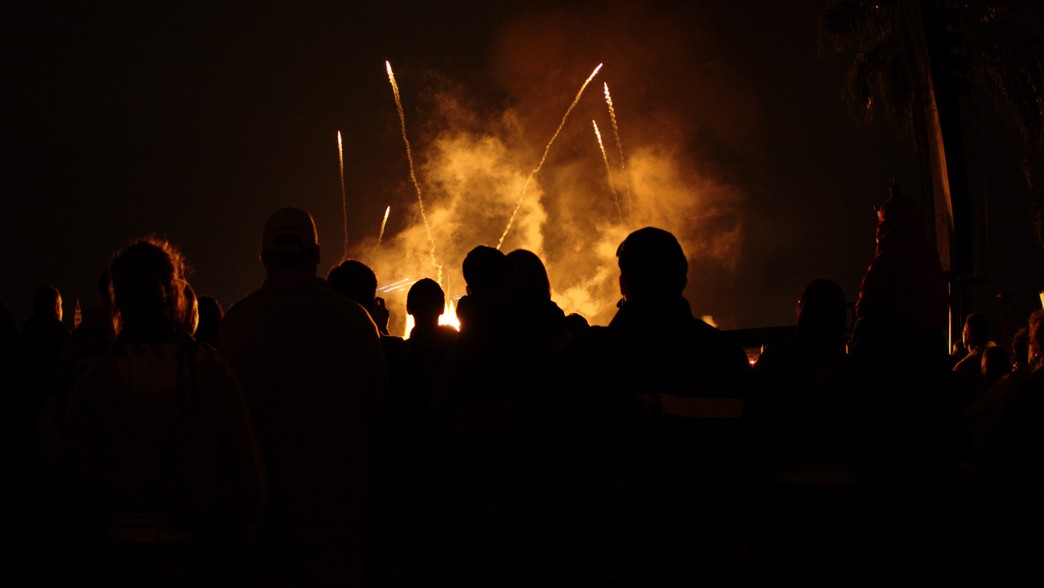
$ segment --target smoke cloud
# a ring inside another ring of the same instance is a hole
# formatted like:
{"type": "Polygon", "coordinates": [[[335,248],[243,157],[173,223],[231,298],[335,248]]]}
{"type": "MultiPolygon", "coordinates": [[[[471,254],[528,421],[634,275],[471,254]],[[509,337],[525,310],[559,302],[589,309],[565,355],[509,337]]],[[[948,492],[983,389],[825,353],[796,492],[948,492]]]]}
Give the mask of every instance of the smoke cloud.
{"type": "MultiPolygon", "coordinates": [[[[501,248],[505,253],[522,247],[538,254],[547,266],[555,301],[567,312],[579,312],[594,324],[607,324],[620,297],[615,250],[629,232],[645,226],[658,226],[676,234],[693,266],[710,263],[728,272],[735,269],[743,237],[743,192],[715,173],[713,161],[698,161],[701,137],[725,145],[746,139],[752,129],[752,109],[718,63],[701,63],[680,39],[693,31],[673,30],[667,19],[644,31],[627,33],[633,15],[622,15],[619,23],[600,23],[608,29],[593,30],[575,15],[557,12],[527,17],[506,28],[493,61],[506,98],[495,108],[475,102],[465,89],[433,73],[424,80],[398,79],[407,112],[424,112],[424,116],[407,123],[439,266],[443,266],[443,287],[452,300],[466,292],[460,267],[466,253],[478,244],[496,246],[526,182],[581,84],[600,61],[606,64],[587,89],[555,143],[542,170],[529,183],[512,229],[501,248]],[[671,58],[693,59],[685,75],[707,76],[703,85],[680,88],[662,70],[649,66],[664,57],[659,53],[684,46],[687,52],[671,58]],[[602,129],[612,129],[601,83],[610,85],[625,159],[621,162],[613,133],[603,131],[611,175],[610,179],[590,121],[595,120],[602,129]],[[708,112],[693,113],[693,105],[706,104],[706,97],[693,88],[730,88],[729,98],[708,112]],[[557,48],[575,45],[577,33],[599,39],[578,55],[557,48]],[[616,190],[625,219],[620,223],[610,183],[616,190]],[[746,121],[715,131],[723,118],[746,121]],[[643,47],[639,52],[623,52],[620,44],[643,47]],[[642,36],[656,36],[657,43],[643,44],[642,36]],[[745,118],[736,110],[749,109],[745,118]],[[659,83],[669,87],[649,90],[659,83]]],[[[408,178],[404,176],[385,238],[377,250],[375,237],[353,244],[352,255],[373,265],[382,285],[405,280],[407,286],[383,293],[393,313],[392,333],[403,333],[406,289],[414,280],[438,275],[428,254],[427,237],[408,178]]],[[[714,313],[720,323],[729,319],[714,313]]]]}

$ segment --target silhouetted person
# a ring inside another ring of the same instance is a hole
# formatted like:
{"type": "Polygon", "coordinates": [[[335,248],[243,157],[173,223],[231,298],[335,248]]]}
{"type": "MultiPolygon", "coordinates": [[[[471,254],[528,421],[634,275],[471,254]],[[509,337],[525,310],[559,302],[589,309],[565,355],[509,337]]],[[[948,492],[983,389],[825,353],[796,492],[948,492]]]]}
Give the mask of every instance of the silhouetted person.
{"type": "Polygon", "coordinates": [[[758,396],[750,401],[749,412],[756,414],[765,449],[773,454],[782,467],[826,461],[841,457],[844,441],[838,437],[843,431],[844,406],[849,402],[846,375],[847,308],[844,293],[838,284],[829,280],[816,280],[806,287],[798,303],[798,326],[796,335],[789,341],[766,348],[755,365],[758,396]]]}
{"type": "Polygon", "coordinates": [[[516,321],[523,331],[527,331],[537,339],[531,342],[538,347],[538,351],[546,353],[556,353],[562,351],[578,336],[588,328],[588,323],[582,316],[575,314],[567,316],[552,300],[552,290],[545,266],[536,254],[528,250],[518,249],[506,254],[508,276],[507,287],[516,316],[516,321]]]}
{"type": "MultiPolygon", "coordinates": [[[[510,311],[507,294],[507,264],[503,253],[491,247],[481,245],[472,249],[463,260],[462,268],[467,294],[458,301],[457,308],[460,331],[449,361],[448,372],[439,392],[443,396],[437,399],[452,421],[454,412],[462,406],[473,407],[477,404],[489,406],[499,404],[513,394],[506,388],[516,389],[507,366],[511,360],[507,353],[511,336],[509,331],[510,311]]],[[[484,423],[459,421],[450,425],[467,427],[473,424],[482,427],[484,423]]],[[[485,421],[489,425],[507,424],[485,421]]]]}
{"type": "Polygon", "coordinates": [[[964,406],[978,399],[985,392],[986,384],[982,368],[982,361],[983,355],[990,341],[989,336],[989,320],[983,315],[974,313],[966,316],[962,331],[962,341],[967,354],[954,366],[953,371],[956,375],[961,400],[964,406]]]}
{"type": "Polygon", "coordinates": [[[433,398],[434,389],[446,357],[456,338],[457,330],[437,323],[445,307],[444,293],[435,281],[425,278],[416,282],[407,293],[406,310],[414,319],[415,324],[405,341],[397,337],[381,336],[390,372],[388,403],[374,427],[375,512],[381,517],[374,534],[370,552],[371,572],[368,582],[372,585],[430,585],[438,575],[432,572],[435,563],[440,563],[432,547],[432,529],[439,524],[430,517],[434,501],[432,493],[432,457],[437,454],[432,444],[433,398]]]}
{"type": "Polygon", "coordinates": [[[466,284],[466,288],[468,295],[482,296],[503,290],[507,287],[508,277],[508,270],[505,255],[496,249],[485,245],[479,245],[472,249],[465,257],[462,264],[462,271],[466,284]]]}
{"type": "Polygon", "coordinates": [[[594,327],[575,344],[571,365],[573,379],[565,389],[586,395],[587,407],[575,442],[586,447],[578,510],[587,514],[580,559],[601,577],[611,573],[628,581],[659,585],[682,582],[723,582],[738,569],[738,548],[744,529],[747,462],[743,414],[750,372],[745,352],[726,335],[695,317],[682,293],[687,283],[688,261],[675,236],[659,228],[647,227],[629,234],[617,250],[623,299],[608,328],[594,327]]]}
{"type": "Polygon", "coordinates": [[[239,386],[230,369],[211,347],[197,345],[182,329],[187,311],[182,278],[184,264],[178,251],[163,240],[148,238],[134,241],[115,254],[110,270],[118,328],[115,344],[78,379],[69,402],[65,443],[69,470],[68,496],[78,513],[85,540],[98,551],[88,557],[90,583],[102,585],[198,585],[203,582],[225,582],[251,528],[255,527],[263,495],[262,466],[248,411],[239,386]]]}
{"type": "Polygon", "coordinates": [[[920,203],[902,195],[894,182],[890,195],[878,212],[877,245],[874,257],[861,283],[850,347],[858,421],[853,428],[856,437],[859,483],[866,497],[867,569],[875,583],[936,580],[946,573],[961,575],[947,558],[952,557],[952,536],[944,535],[944,523],[953,515],[942,508],[949,503],[942,493],[949,489],[942,483],[968,448],[960,401],[952,386],[946,335],[948,320],[948,290],[937,252],[925,237],[925,221],[920,203]]]}
{"type": "Polygon", "coordinates": [[[74,330],[60,353],[55,380],[54,393],[40,418],[41,436],[45,460],[55,463],[64,427],[68,400],[77,379],[109,348],[115,337],[115,330],[112,303],[111,284],[108,268],[100,274],[97,284],[99,303],[84,310],[81,323],[74,330]]]}
{"type": "Polygon", "coordinates": [[[99,298],[99,304],[84,309],[81,323],[72,333],[74,343],[79,346],[111,342],[114,336],[113,316],[109,274],[107,269],[100,274],[97,284],[97,291],[99,298]]]}
{"type": "Polygon", "coordinates": [[[35,571],[36,562],[29,559],[39,545],[28,537],[39,527],[38,514],[40,510],[34,499],[39,493],[39,484],[36,476],[38,455],[32,439],[34,431],[25,417],[24,371],[19,352],[19,338],[18,325],[6,303],[0,299],[0,442],[8,461],[0,486],[0,538],[6,559],[12,562],[8,570],[9,577],[22,577],[19,572],[35,571]]]}
{"type": "Polygon", "coordinates": [[[968,405],[964,410],[972,436],[972,445],[976,462],[980,461],[987,446],[999,422],[1008,411],[1010,403],[1019,389],[1032,373],[1029,364],[1029,336],[1027,326],[1016,331],[1011,342],[1010,362],[1008,372],[1002,376],[988,388],[984,396],[968,405]]]}
{"type": "Polygon", "coordinates": [[[199,318],[195,336],[196,340],[201,343],[205,343],[213,346],[217,346],[218,335],[220,324],[224,313],[222,307],[215,297],[203,296],[198,298],[198,314],[199,318]]]}
{"type": "Polygon", "coordinates": [[[430,394],[434,386],[435,380],[446,356],[458,336],[457,330],[447,325],[440,325],[438,321],[446,307],[445,293],[436,281],[425,277],[413,284],[408,292],[406,304],[407,313],[414,317],[414,326],[411,330],[407,342],[410,359],[415,375],[425,386],[430,394]]]}
{"type": "Polygon", "coordinates": [[[797,303],[797,333],[789,340],[766,348],[754,365],[755,381],[747,409],[757,444],[758,456],[767,462],[760,487],[760,527],[774,530],[761,536],[752,549],[752,558],[761,574],[754,583],[769,583],[845,584],[854,581],[851,532],[855,487],[855,478],[849,454],[853,403],[845,344],[847,333],[847,307],[843,289],[833,281],[821,279],[808,284],[797,303]]]}
{"type": "Polygon", "coordinates": [[[59,354],[69,336],[69,332],[62,322],[62,299],[58,290],[50,286],[41,286],[33,293],[33,314],[20,328],[20,347],[25,369],[27,387],[25,401],[21,410],[24,418],[34,419],[53,394],[54,381],[59,354]]]}
{"type": "Polygon", "coordinates": [[[445,461],[444,488],[450,506],[444,527],[453,535],[444,543],[457,550],[444,556],[445,561],[457,563],[459,574],[452,583],[501,584],[508,581],[526,583],[525,579],[507,571],[520,569],[518,540],[520,500],[526,499],[524,463],[533,401],[541,387],[547,387],[546,365],[549,345],[541,343],[509,287],[509,263],[502,252],[482,244],[472,249],[461,263],[467,292],[456,305],[461,328],[436,391],[439,441],[445,461]],[[477,559],[481,565],[469,563],[477,559]]]}
{"type": "Polygon", "coordinates": [[[4,391],[13,397],[11,416],[14,422],[16,445],[11,452],[14,458],[14,467],[18,473],[15,481],[33,502],[38,499],[45,484],[45,472],[46,440],[41,438],[41,427],[40,416],[55,396],[59,366],[59,356],[69,337],[69,331],[62,322],[62,299],[58,290],[50,286],[41,286],[35,290],[33,298],[33,315],[20,327],[19,352],[22,371],[22,387],[4,391]]]}
{"type": "Polygon", "coordinates": [[[264,585],[354,585],[359,582],[365,557],[370,470],[367,425],[372,408],[383,401],[388,376],[376,326],[362,307],[329,288],[315,273],[321,256],[314,223],[308,211],[285,207],[270,214],[263,231],[260,258],[268,276],[259,289],[232,305],[222,320],[219,347],[240,380],[253,416],[268,471],[270,499],[259,537],[256,581],[264,585]]]}
{"type": "Polygon", "coordinates": [[[940,344],[946,353],[945,332],[948,322],[948,288],[937,253],[926,237],[923,210],[919,203],[901,194],[897,183],[893,183],[890,195],[878,211],[875,255],[862,281],[855,309],[856,324],[853,329],[853,353],[876,353],[885,348],[895,348],[894,343],[898,341],[901,347],[936,355],[940,344]]]}
{"type": "Polygon", "coordinates": [[[382,335],[388,335],[389,314],[382,298],[376,296],[378,281],[376,275],[370,267],[357,260],[346,260],[331,269],[327,277],[327,284],[334,290],[361,305],[372,317],[382,335]]]}
{"type": "Polygon", "coordinates": [[[994,435],[987,441],[987,449],[995,476],[991,503],[993,519],[991,560],[993,575],[990,579],[998,586],[1037,586],[1044,583],[1044,567],[1041,556],[1044,551],[1044,499],[1044,429],[1041,425],[1044,420],[1044,310],[1038,310],[1030,316],[1028,345],[1030,376],[1018,389],[1003,414],[994,435]]]}
{"type": "MultiPolygon", "coordinates": [[[[107,267],[100,275],[97,283],[98,303],[83,310],[82,320],[69,337],[59,356],[55,378],[54,393],[41,412],[38,420],[40,447],[40,461],[43,485],[40,495],[45,502],[44,510],[37,522],[44,521],[53,541],[65,536],[55,530],[68,528],[67,512],[61,508],[61,493],[64,482],[61,475],[61,457],[69,399],[72,395],[74,384],[94,363],[108,351],[115,337],[109,274],[107,267]]],[[[55,565],[54,569],[70,578],[76,576],[76,570],[70,566],[55,565]]],[[[53,544],[49,549],[55,552],[63,552],[63,547],[53,544]]],[[[55,582],[60,583],[68,580],[56,576],[55,582]]]]}
{"type": "Polygon", "coordinates": [[[327,278],[327,285],[333,290],[357,303],[365,309],[374,321],[381,335],[381,342],[387,364],[389,375],[389,389],[393,395],[407,385],[404,380],[406,367],[404,339],[389,335],[388,326],[390,315],[383,298],[376,296],[378,281],[376,275],[370,267],[357,260],[346,260],[331,269],[327,278]]]}
{"type": "Polygon", "coordinates": [[[997,346],[990,346],[983,350],[982,356],[980,364],[982,376],[984,380],[984,391],[988,390],[1003,376],[1011,372],[1011,362],[1008,352],[997,346]]]}

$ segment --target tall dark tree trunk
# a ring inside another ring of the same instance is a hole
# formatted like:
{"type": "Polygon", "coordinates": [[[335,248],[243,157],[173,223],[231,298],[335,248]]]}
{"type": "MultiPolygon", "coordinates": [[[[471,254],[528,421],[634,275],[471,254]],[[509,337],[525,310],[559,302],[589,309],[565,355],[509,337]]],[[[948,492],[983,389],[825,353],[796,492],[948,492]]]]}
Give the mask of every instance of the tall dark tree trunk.
{"type": "Polygon", "coordinates": [[[958,74],[959,64],[959,13],[952,9],[938,8],[933,2],[903,2],[901,18],[912,58],[909,66],[925,86],[913,115],[920,128],[918,146],[922,151],[922,160],[929,164],[935,221],[935,235],[941,261],[951,276],[951,333],[960,333],[959,325],[970,302],[969,280],[975,272],[971,193],[961,108],[962,82],[958,74]]]}

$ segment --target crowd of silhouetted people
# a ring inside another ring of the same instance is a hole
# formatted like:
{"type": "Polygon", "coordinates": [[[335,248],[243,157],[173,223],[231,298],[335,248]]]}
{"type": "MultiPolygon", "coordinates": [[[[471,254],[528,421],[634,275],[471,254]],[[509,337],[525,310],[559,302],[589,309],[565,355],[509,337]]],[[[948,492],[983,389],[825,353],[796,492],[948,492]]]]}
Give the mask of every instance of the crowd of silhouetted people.
{"type": "Polygon", "coordinates": [[[801,293],[793,336],[762,349],[753,366],[738,340],[694,317],[684,294],[689,270],[686,254],[673,234],[651,226],[630,233],[617,249],[621,302],[608,326],[596,326],[557,307],[544,263],[533,252],[476,246],[462,262],[467,294],[456,303],[460,329],[439,325],[447,295],[433,278],[411,284],[404,309],[415,323],[407,339],[388,335],[389,317],[373,269],[356,260],[343,261],[322,278],[317,234],[310,213],[290,207],[272,212],[262,232],[260,259],[267,276],[260,287],[224,311],[218,300],[196,294],[185,278],[185,262],[175,245],[153,236],[134,240],[116,252],[98,281],[99,302],[71,333],[63,326],[61,293],[48,286],[34,292],[34,315],[20,327],[3,304],[0,376],[3,380],[3,545],[8,577],[30,585],[179,586],[477,586],[1044,585],[1044,311],[1036,312],[1008,346],[994,343],[984,316],[968,315],[960,344],[947,353],[948,284],[916,203],[895,192],[878,212],[877,248],[853,308],[836,282],[816,279],[801,293]]]}

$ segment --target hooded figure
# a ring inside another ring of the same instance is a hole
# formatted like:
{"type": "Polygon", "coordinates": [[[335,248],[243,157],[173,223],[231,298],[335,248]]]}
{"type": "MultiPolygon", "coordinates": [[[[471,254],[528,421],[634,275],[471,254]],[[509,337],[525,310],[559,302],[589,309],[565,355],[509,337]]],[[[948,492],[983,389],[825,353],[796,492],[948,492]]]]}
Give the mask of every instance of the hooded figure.
{"type": "Polygon", "coordinates": [[[879,329],[906,331],[943,332],[948,325],[948,287],[937,252],[926,238],[923,212],[919,203],[901,194],[897,183],[893,183],[890,196],[878,211],[879,223],[876,233],[877,242],[875,255],[863,279],[855,309],[856,325],[854,338],[879,329]]]}

